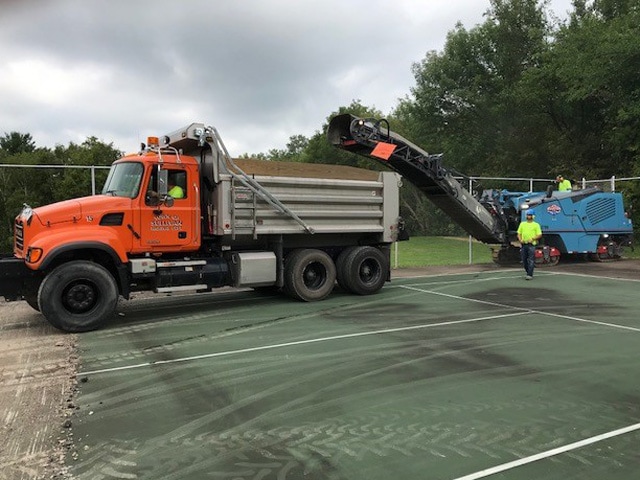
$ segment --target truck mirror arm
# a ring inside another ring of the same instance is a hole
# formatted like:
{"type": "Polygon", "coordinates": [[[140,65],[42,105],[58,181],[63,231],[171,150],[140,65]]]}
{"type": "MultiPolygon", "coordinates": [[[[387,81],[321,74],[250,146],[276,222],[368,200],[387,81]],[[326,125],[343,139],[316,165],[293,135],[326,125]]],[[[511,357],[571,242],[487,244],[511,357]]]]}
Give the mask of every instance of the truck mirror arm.
{"type": "Polygon", "coordinates": [[[167,207],[172,207],[174,204],[174,198],[171,196],[167,194],[163,194],[160,198],[160,204],[162,204],[166,206],[167,207]]]}

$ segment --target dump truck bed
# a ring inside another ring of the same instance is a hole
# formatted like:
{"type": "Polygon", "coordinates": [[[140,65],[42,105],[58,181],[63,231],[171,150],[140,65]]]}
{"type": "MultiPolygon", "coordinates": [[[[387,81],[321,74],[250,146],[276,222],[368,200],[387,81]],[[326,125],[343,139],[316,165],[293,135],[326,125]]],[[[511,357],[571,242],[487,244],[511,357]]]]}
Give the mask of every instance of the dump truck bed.
{"type": "Polygon", "coordinates": [[[397,233],[393,226],[398,222],[399,204],[398,195],[400,176],[392,172],[377,172],[346,166],[263,161],[242,159],[234,162],[247,175],[258,182],[267,193],[274,197],[298,217],[299,221],[275,208],[259,195],[240,183],[237,177],[227,174],[221,174],[219,183],[213,193],[215,197],[212,204],[218,206],[212,223],[215,235],[251,235],[255,238],[261,235],[305,233],[314,234],[324,234],[369,233],[378,235],[380,243],[395,241],[397,233]]]}

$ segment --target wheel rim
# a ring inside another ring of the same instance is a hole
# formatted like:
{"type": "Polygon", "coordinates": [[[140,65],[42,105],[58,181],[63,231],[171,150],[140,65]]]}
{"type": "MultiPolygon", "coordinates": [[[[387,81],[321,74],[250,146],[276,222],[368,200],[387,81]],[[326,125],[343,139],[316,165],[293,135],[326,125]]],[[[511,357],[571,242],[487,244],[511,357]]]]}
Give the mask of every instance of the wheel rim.
{"type": "Polygon", "coordinates": [[[359,275],[362,282],[366,284],[369,284],[376,281],[379,277],[381,272],[380,265],[375,261],[370,259],[364,261],[361,265],[359,271],[359,275]]]}
{"type": "Polygon", "coordinates": [[[87,282],[73,282],[64,289],[62,296],[62,300],[63,304],[68,311],[72,313],[79,314],[84,313],[90,310],[96,305],[98,298],[98,293],[95,285],[87,282]]]}
{"type": "Polygon", "coordinates": [[[327,275],[326,270],[322,264],[315,262],[310,264],[304,269],[303,276],[303,280],[306,287],[313,290],[316,290],[323,286],[326,281],[327,275]]]}

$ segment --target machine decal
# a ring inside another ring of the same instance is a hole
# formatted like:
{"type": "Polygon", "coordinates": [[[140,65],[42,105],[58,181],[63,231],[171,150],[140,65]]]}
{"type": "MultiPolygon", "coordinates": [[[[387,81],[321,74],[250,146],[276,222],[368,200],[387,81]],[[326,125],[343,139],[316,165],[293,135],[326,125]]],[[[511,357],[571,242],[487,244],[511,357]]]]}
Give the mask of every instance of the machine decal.
{"type": "Polygon", "coordinates": [[[555,204],[554,204],[547,206],[547,211],[549,214],[554,216],[561,212],[561,207],[555,204]]]}

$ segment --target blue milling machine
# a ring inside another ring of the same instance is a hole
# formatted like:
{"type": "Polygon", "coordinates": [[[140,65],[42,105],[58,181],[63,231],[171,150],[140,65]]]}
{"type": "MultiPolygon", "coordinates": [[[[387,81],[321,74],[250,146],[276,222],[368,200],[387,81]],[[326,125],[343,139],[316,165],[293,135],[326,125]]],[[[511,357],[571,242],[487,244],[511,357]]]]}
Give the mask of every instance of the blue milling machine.
{"type": "Polygon", "coordinates": [[[568,191],[557,191],[550,188],[543,192],[516,192],[505,190],[487,190],[471,193],[458,179],[467,177],[443,165],[443,154],[430,154],[391,130],[386,119],[359,118],[350,114],[340,114],[331,119],[327,133],[329,142],[339,148],[376,160],[402,175],[404,179],[414,184],[432,202],[474,238],[491,246],[494,261],[499,264],[509,264],[519,260],[519,248],[516,231],[521,221],[525,221],[525,211],[533,209],[536,221],[541,225],[543,237],[536,250],[536,263],[542,265],[556,265],[562,256],[583,255],[595,261],[615,260],[621,257],[624,247],[632,246],[633,234],[632,222],[624,207],[622,194],[615,192],[605,192],[595,187],[568,191]]]}

